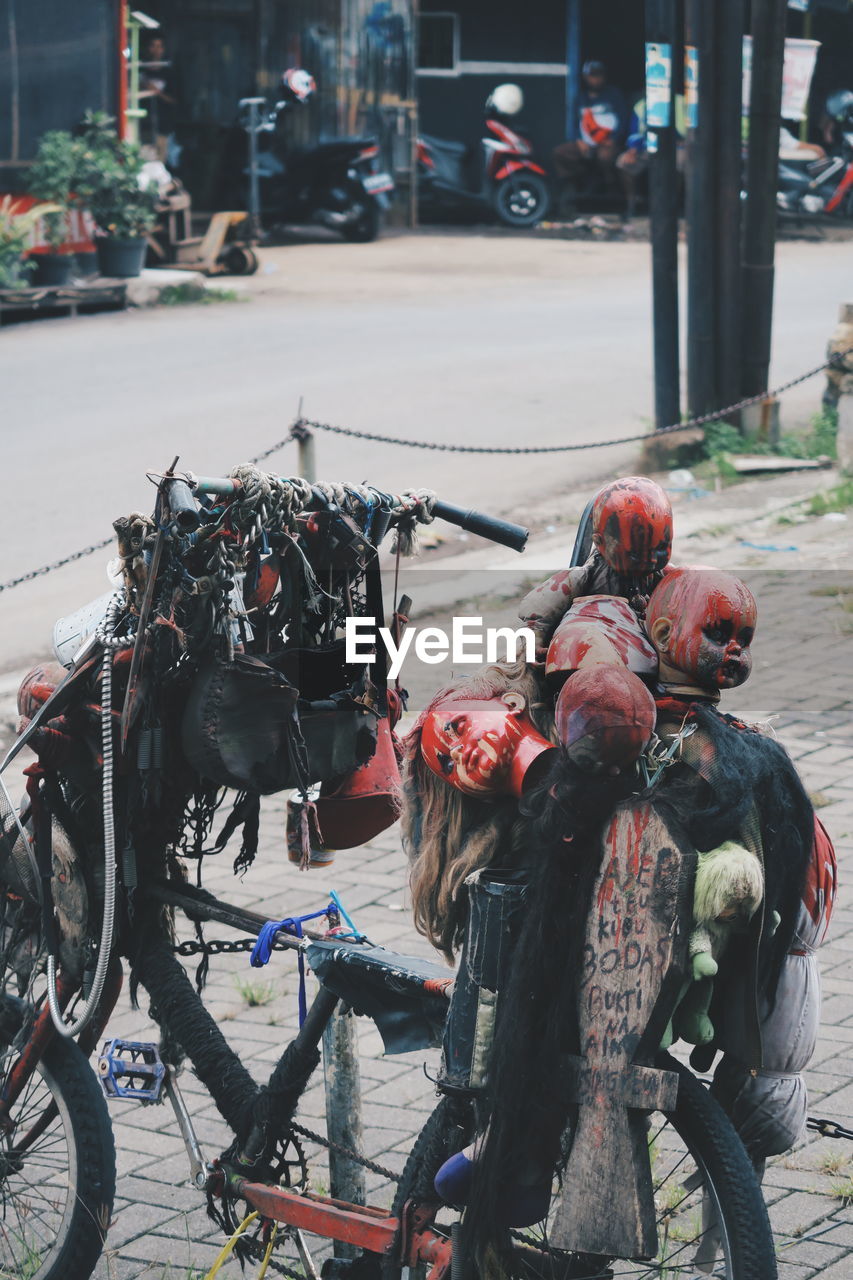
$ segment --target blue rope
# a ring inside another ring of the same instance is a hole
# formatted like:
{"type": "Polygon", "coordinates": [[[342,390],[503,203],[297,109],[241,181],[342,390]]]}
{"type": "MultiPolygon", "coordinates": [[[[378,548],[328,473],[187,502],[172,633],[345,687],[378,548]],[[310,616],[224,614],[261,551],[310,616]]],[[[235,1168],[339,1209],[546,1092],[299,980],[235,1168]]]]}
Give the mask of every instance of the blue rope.
{"type": "MultiPolygon", "coordinates": [[[[343,906],[337,893],[332,889],[329,903],[321,910],[276,921],[268,921],[262,926],[250,956],[251,967],[264,967],[271,958],[276,937],[282,931],[300,939],[304,937],[302,923],[325,916],[343,918],[351,932],[337,936],[361,939],[366,935],[360,934],[343,906]]],[[[303,1025],[307,1012],[305,952],[300,948],[297,954],[299,980],[298,999],[299,1027],[303,1025]]]]}

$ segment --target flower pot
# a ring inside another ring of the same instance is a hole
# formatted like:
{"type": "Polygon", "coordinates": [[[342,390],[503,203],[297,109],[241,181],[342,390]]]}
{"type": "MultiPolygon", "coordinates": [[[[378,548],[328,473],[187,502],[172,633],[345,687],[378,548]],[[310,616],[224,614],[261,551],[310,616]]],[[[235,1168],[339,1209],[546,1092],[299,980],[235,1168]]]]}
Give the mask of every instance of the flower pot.
{"type": "Polygon", "coordinates": [[[84,279],[93,277],[98,274],[98,266],[97,253],[93,250],[91,251],[79,251],[75,254],[76,266],[75,274],[80,278],[84,279]]]}
{"type": "Polygon", "coordinates": [[[75,260],[73,254],[43,253],[37,253],[30,256],[37,269],[32,273],[31,284],[38,286],[60,286],[68,284],[74,272],[75,260]]]}
{"type": "Polygon", "coordinates": [[[127,278],[139,276],[145,261],[147,242],[144,237],[116,238],[107,236],[97,238],[96,244],[99,272],[102,277],[127,278]]]}

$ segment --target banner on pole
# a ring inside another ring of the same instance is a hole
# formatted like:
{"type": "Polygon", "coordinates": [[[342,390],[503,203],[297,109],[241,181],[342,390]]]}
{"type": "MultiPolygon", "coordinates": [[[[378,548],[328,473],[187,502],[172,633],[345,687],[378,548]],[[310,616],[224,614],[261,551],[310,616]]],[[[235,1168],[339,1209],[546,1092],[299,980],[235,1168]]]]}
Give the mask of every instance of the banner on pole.
{"type": "MultiPolygon", "coordinates": [[[[801,38],[785,38],[781,117],[790,120],[805,120],[810,87],[820,42],[801,38]]],[[[752,36],[743,36],[743,91],[742,113],[748,115],[751,84],[752,58],[752,36]]]]}
{"type": "Polygon", "coordinates": [[[648,130],[669,127],[672,121],[671,114],[671,98],[672,66],[671,45],[667,43],[646,43],[646,125],[648,130]]]}
{"type": "Polygon", "coordinates": [[[685,102],[685,129],[696,129],[698,125],[699,55],[697,46],[685,45],[684,70],[685,102]]]}

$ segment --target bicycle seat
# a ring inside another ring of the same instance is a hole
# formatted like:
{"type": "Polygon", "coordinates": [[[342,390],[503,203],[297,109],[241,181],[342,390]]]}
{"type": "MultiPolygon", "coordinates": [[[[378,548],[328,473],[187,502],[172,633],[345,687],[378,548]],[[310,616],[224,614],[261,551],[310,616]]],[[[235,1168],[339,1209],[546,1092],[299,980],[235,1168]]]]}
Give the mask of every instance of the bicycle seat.
{"type": "Polygon", "coordinates": [[[344,1000],[356,1013],[370,1017],[379,1029],[387,1053],[402,1053],[429,1047],[438,1047],[441,1043],[453,977],[445,967],[431,961],[396,953],[381,947],[330,939],[310,943],[306,952],[307,961],[322,985],[344,1000]]]}

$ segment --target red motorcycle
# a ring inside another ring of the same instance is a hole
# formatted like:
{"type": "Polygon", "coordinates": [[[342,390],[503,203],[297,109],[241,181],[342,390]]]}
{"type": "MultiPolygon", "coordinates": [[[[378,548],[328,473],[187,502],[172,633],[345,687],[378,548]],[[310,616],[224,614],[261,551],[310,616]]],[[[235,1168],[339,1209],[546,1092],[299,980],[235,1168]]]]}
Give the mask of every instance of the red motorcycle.
{"type": "Polygon", "coordinates": [[[497,87],[486,101],[485,135],[477,148],[469,148],[463,143],[421,134],[417,142],[419,212],[426,218],[442,213],[494,215],[507,226],[532,228],[546,216],[550,201],[550,192],[545,169],[534,159],[531,143],[507,123],[523,107],[523,93],[517,85],[505,84],[497,87]]]}

